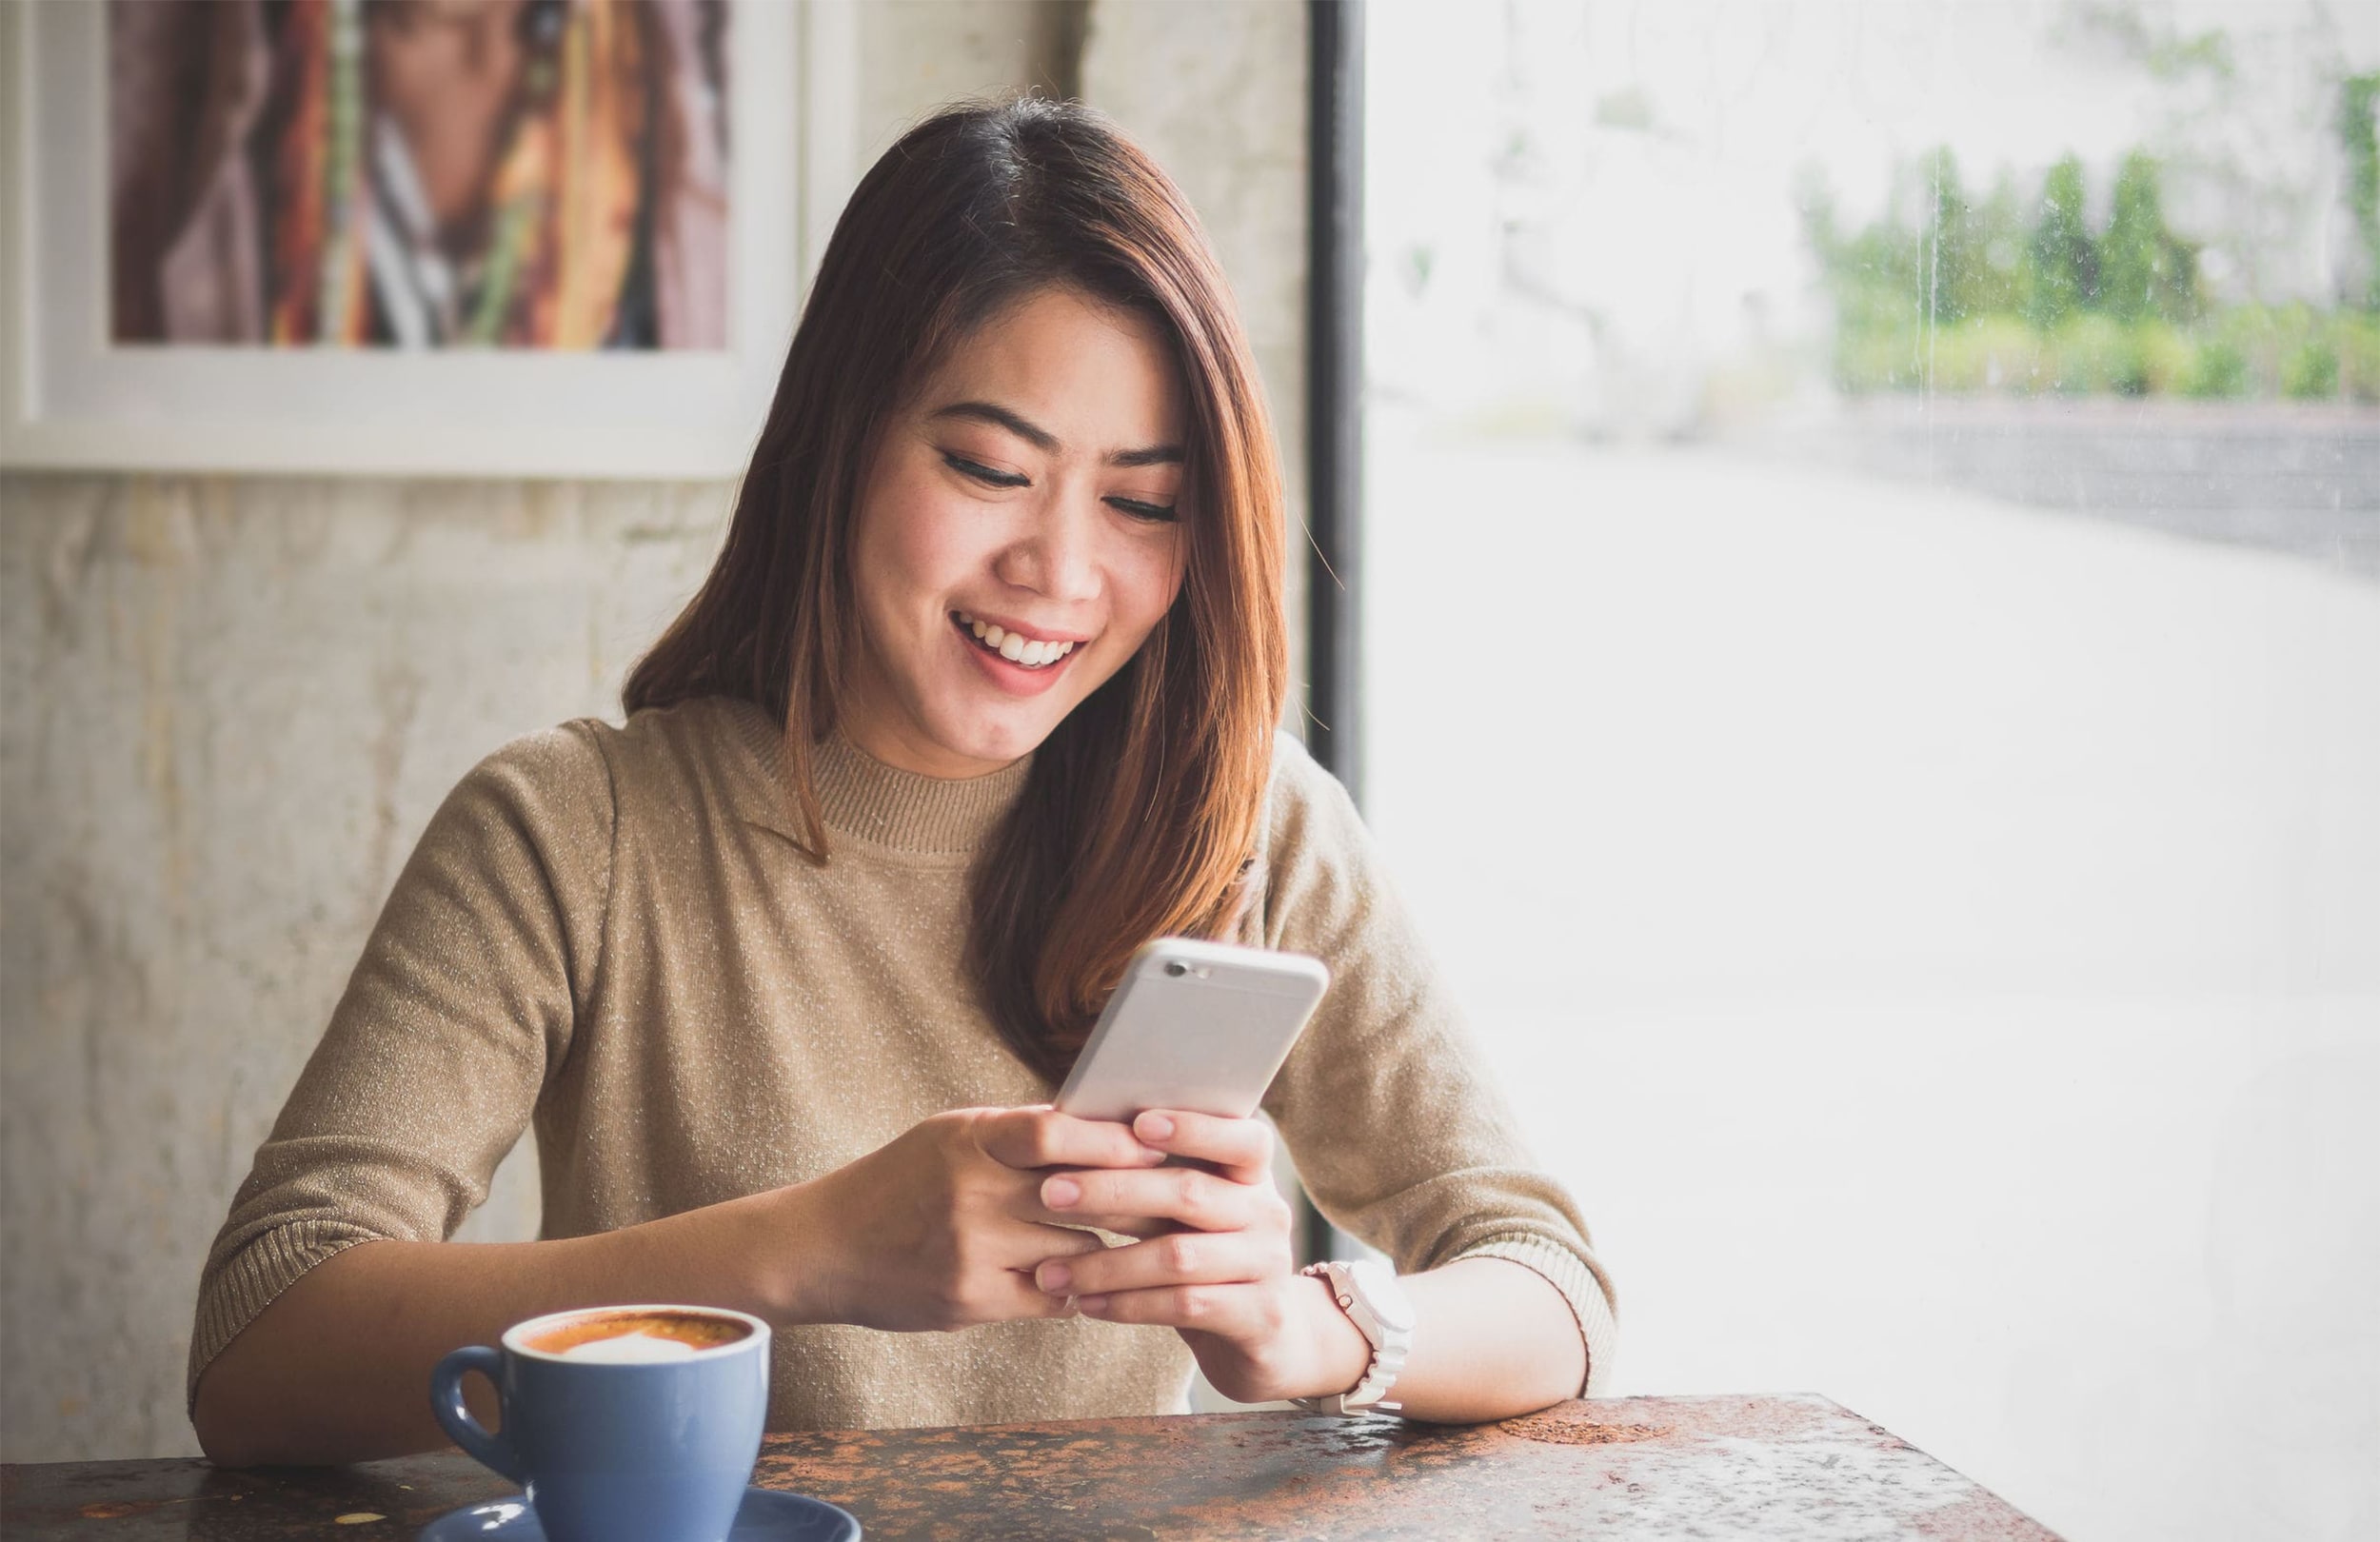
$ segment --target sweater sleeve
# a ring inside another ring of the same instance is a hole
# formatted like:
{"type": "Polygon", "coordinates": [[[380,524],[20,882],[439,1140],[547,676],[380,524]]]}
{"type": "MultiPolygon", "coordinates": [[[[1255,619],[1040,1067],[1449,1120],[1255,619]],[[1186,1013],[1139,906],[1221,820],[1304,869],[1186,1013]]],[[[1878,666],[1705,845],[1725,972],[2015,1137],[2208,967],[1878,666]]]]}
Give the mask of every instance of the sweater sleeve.
{"type": "Polygon", "coordinates": [[[1383,871],[1367,832],[1343,789],[1285,734],[1277,748],[1253,921],[1260,945],[1316,955],[1333,970],[1330,989],[1265,1102],[1318,1208],[1337,1226],[1389,1254],[1401,1273],[1415,1273],[1473,1256],[1498,1256],[1533,1269],[1557,1289],[1576,1315],[1587,1351],[1586,1394],[1607,1390],[1616,1334],[1613,1289],[1570,1195],[1531,1160],[1514,1116],[1383,871]]]}
{"type": "Polygon", "coordinates": [[[599,966],[615,820],[610,774],[589,724],[571,723],[511,742],[469,772],[436,813],[396,882],[329,1023],[237,1193],[201,1275],[186,1387],[193,1407],[200,1375],[222,1350],[299,1276],[349,1246],[377,1239],[445,1240],[486,1196],[494,1171],[528,1123],[541,1092],[562,1065],[599,966]]]}

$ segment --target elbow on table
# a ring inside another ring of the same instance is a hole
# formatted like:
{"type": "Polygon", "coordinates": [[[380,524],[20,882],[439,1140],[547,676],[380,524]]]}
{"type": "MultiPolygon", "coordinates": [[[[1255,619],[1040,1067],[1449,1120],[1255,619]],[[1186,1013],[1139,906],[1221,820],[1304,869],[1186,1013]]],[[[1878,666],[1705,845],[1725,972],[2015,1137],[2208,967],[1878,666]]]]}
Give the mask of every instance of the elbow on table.
{"type": "Polygon", "coordinates": [[[289,1458],[272,1450],[252,1422],[236,1408],[237,1399],[223,1374],[221,1355],[202,1373],[191,1402],[191,1422],[204,1456],[217,1468],[243,1468],[287,1462],[289,1458]]]}
{"type": "Polygon", "coordinates": [[[201,1373],[191,1401],[191,1423],[203,1453],[212,1465],[222,1468],[323,1465],[386,1453],[347,1453],[335,1449],[337,1419],[321,1419],[321,1410],[303,1410],[288,1385],[276,1386],[269,1355],[260,1354],[254,1341],[244,1335],[226,1347],[201,1373]]]}

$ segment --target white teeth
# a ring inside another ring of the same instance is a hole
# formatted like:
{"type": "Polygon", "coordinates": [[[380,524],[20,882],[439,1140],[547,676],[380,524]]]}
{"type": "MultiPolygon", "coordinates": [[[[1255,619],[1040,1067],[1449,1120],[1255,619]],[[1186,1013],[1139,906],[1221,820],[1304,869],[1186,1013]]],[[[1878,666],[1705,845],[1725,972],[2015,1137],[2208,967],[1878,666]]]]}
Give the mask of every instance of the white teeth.
{"type": "Polygon", "coordinates": [[[1033,640],[1006,630],[998,624],[984,622],[964,611],[954,611],[954,616],[982,644],[1011,662],[1029,668],[1045,667],[1069,655],[1079,645],[1073,641],[1062,642],[1033,640]]]}

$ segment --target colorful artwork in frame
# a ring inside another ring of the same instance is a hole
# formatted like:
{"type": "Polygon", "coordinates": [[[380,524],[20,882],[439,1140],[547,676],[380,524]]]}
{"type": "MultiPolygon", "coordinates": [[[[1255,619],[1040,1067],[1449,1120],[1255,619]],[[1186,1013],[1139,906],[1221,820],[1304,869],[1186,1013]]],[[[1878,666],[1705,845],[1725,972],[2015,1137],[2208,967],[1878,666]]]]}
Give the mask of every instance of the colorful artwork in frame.
{"type": "Polygon", "coordinates": [[[434,474],[733,476],[749,451],[816,252],[850,181],[848,0],[108,0],[101,4],[0,6],[0,66],[20,107],[7,115],[6,278],[0,460],[17,465],[434,474]]]}

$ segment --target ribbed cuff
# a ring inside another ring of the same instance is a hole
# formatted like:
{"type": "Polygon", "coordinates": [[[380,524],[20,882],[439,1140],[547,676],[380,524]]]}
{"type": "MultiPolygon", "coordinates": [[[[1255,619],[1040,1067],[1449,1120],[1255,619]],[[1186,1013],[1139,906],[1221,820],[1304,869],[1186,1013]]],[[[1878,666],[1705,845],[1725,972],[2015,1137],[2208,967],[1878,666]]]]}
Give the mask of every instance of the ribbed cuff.
{"type": "Polygon", "coordinates": [[[1471,1257],[1495,1257],[1517,1263],[1543,1276],[1567,1301],[1578,1325],[1586,1351],[1586,1374],[1578,1396],[1594,1396],[1609,1389],[1612,1358],[1616,1348],[1616,1326],[1612,1305],[1598,1275],[1576,1252],[1552,1239],[1531,1234],[1509,1234],[1470,1246],[1444,1263],[1471,1257]]]}
{"type": "Polygon", "coordinates": [[[381,1239],[379,1235],[340,1220],[313,1219],[289,1222],[261,1234],[202,1281],[187,1374],[186,1400],[194,1414],[196,1387],[206,1367],[285,1290],[316,1266],[357,1243],[381,1239]]]}

